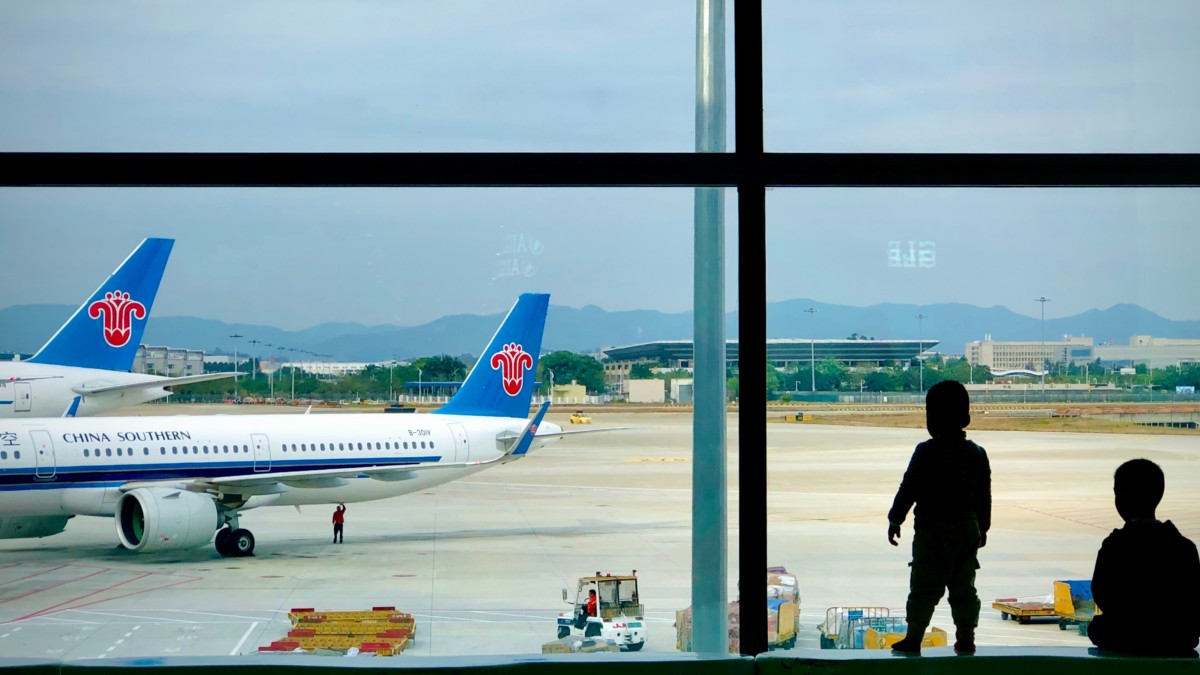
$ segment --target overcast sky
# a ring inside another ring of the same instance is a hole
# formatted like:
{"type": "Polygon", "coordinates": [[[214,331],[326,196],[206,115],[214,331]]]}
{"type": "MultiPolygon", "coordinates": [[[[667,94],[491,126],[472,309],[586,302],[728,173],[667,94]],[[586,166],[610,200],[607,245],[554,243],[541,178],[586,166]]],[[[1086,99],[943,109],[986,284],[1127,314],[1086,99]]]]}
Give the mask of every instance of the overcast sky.
{"type": "MultiPolygon", "coordinates": [[[[263,2],[250,3],[10,2],[0,6],[0,151],[690,151],[693,146],[695,0],[576,2],[263,2]]],[[[226,190],[0,189],[0,306],[46,302],[78,304],[145,235],[178,239],[154,312],[300,328],[327,321],[416,324],[453,312],[501,312],[523,290],[549,291],[555,304],[680,311],[692,307],[692,195],[690,190],[226,190]]],[[[1076,2],[766,2],[764,39],[767,148],[786,151],[1117,152],[1200,152],[1200,2],[1076,2]]],[[[1200,190],[776,190],[768,193],[770,299],[804,297],[844,304],[962,302],[1037,314],[1036,296],[1051,296],[1047,317],[1132,301],[1174,319],[1200,319],[1195,277],[1200,190]]],[[[735,195],[729,194],[730,308],[736,249],[735,195]]]]}

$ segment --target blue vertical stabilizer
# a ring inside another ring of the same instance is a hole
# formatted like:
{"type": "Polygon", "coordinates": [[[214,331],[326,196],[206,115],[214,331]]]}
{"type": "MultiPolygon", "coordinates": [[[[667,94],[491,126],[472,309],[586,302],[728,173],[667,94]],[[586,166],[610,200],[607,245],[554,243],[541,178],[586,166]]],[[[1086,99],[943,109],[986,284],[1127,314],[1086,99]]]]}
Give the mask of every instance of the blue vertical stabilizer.
{"type": "Polygon", "coordinates": [[[139,344],[174,242],[172,239],[147,238],[139,246],[29,361],[35,363],[123,371],[131,370],[139,344]]]}
{"type": "Polygon", "coordinates": [[[529,413],[549,300],[549,294],[521,294],[466,379],[462,387],[448,403],[433,413],[444,414],[525,418],[529,413]]]}

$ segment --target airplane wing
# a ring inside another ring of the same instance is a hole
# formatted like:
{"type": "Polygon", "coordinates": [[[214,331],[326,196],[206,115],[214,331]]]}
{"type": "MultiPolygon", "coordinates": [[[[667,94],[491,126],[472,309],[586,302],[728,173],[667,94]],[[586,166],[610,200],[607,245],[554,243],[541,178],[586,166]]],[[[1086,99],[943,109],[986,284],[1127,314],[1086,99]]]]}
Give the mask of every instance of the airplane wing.
{"type": "Polygon", "coordinates": [[[583,434],[605,432],[630,429],[627,427],[604,427],[602,428],[572,429],[561,430],[557,432],[536,433],[537,438],[551,438],[579,434],[583,434]]]}
{"type": "Polygon", "coordinates": [[[201,382],[240,376],[243,373],[224,372],[226,373],[211,373],[191,376],[171,377],[163,377],[159,379],[130,383],[92,387],[82,387],[72,388],[75,393],[85,396],[94,396],[129,390],[152,388],[161,388],[192,384],[201,382]]]}

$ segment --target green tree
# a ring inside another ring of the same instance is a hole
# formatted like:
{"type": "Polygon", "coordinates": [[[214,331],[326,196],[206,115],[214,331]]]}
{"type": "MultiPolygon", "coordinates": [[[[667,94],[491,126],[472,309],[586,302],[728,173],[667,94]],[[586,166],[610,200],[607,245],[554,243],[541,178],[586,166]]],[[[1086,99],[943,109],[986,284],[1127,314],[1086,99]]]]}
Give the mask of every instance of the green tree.
{"type": "Polygon", "coordinates": [[[421,358],[413,362],[413,366],[421,370],[420,376],[422,381],[430,381],[451,382],[464,380],[469,368],[462,360],[445,354],[421,358]]]}
{"type": "Polygon", "coordinates": [[[870,391],[897,391],[899,388],[898,383],[892,372],[885,370],[879,370],[868,373],[864,379],[865,384],[864,389],[870,391]]]}
{"type": "Polygon", "coordinates": [[[632,379],[649,379],[654,377],[654,373],[651,364],[643,362],[639,362],[634,364],[631,368],[629,377],[632,379]]]}
{"type": "Polygon", "coordinates": [[[546,370],[553,370],[555,384],[567,384],[573,381],[584,386],[587,392],[591,394],[602,393],[605,389],[603,365],[593,357],[588,355],[582,355],[567,351],[557,351],[542,357],[539,362],[539,380],[549,385],[549,375],[546,370]]]}
{"type": "Polygon", "coordinates": [[[838,362],[831,360],[820,360],[816,366],[816,374],[817,386],[819,391],[833,391],[841,389],[847,373],[847,369],[838,362]]]}
{"type": "Polygon", "coordinates": [[[779,391],[781,384],[780,374],[776,367],[769,363],[766,363],[766,390],[768,394],[779,391]]]}

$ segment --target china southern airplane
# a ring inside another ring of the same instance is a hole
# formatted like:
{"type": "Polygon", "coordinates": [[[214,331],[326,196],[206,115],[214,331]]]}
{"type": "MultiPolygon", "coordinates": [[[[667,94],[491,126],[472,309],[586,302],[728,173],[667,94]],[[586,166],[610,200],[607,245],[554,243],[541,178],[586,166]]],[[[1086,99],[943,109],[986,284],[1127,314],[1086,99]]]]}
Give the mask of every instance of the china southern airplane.
{"type": "Polygon", "coordinates": [[[553,438],[572,433],[542,419],[550,403],[544,403],[532,419],[528,418],[549,298],[546,294],[521,294],[456,395],[445,406],[429,414],[336,414],[70,418],[0,421],[0,538],[39,537],[59,533],[73,515],[114,516],[116,535],[123,548],[146,552],[199,547],[215,538],[215,548],[222,556],[250,556],[256,544],[252,533],[239,526],[239,514],[249,508],[378,500],[427,489],[519,458],[553,438]]]}
{"type": "Polygon", "coordinates": [[[216,373],[182,377],[165,377],[130,372],[161,279],[174,242],[170,239],[147,238],[106,280],[33,357],[25,361],[0,362],[0,418],[28,418],[64,415],[85,416],[120,407],[142,403],[169,395],[170,387],[229,377],[232,373],[216,373]]]}

